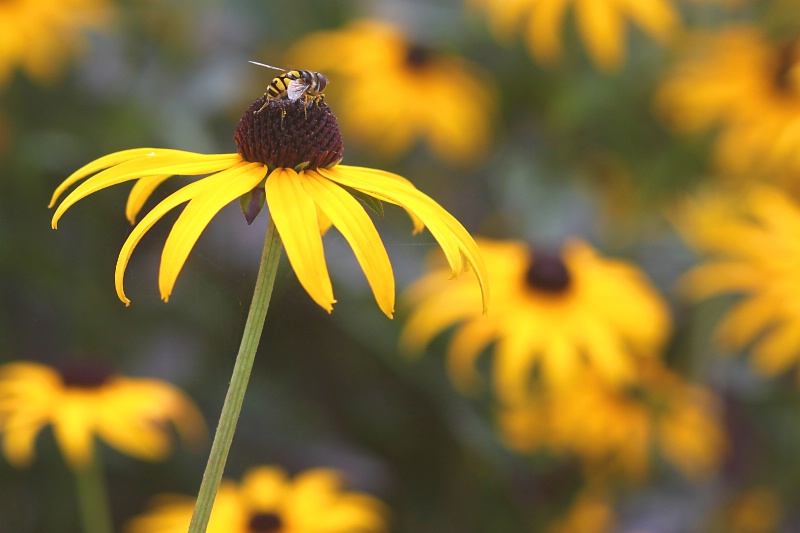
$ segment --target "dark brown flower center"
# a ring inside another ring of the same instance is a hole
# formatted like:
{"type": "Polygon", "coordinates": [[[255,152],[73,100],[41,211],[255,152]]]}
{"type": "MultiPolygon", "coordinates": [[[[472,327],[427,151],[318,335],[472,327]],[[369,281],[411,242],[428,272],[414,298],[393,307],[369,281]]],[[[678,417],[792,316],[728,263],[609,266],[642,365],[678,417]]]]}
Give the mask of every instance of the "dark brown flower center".
{"type": "Polygon", "coordinates": [[[431,49],[420,45],[410,44],[407,49],[405,60],[407,66],[412,69],[421,69],[427,66],[431,63],[434,54],[431,49]]]}
{"type": "Polygon", "coordinates": [[[263,96],[250,105],[238,125],[234,137],[240,155],[247,161],[264,163],[272,168],[278,167],[299,169],[304,168],[312,169],[329,167],[339,162],[343,154],[343,144],[337,121],[330,109],[324,102],[301,98],[294,101],[287,99],[267,98],[263,96]]]}
{"type": "Polygon", "coordinates": [[[792,41],[777,48],[773,73],[774,87],[778,93],[790,96],[796,95],[800,89],[797,78],[798,58],[796,47],[797,43],[792,41]]]}
{"type": "Polygon", "coordinates": [[[102,386],[114,375],[109,367],[96,361],[83,361],[64,366],[59,369],[60,376],[65,387],[74,388],[83,388],[87,389],[98,388],[102,386]]]}
{"type": "Polygon", "coordinates": [[[248,531],[255,533],[275,533],[281,530],[283,526],[283,522],[280,516],[274,513],[263,512],[254,514],[251,518],[248,525],[248,531]]]}
{"type": "Polygon", "coordinates": [[[543,253],[537,252],[532,258],[528,269],[525,274],[525,281],[528,287],[538,291],[555,294],[565,292],[568,288],[571,281],[571,276],[569,271],[560,256],[550,253],[543,253]]]}

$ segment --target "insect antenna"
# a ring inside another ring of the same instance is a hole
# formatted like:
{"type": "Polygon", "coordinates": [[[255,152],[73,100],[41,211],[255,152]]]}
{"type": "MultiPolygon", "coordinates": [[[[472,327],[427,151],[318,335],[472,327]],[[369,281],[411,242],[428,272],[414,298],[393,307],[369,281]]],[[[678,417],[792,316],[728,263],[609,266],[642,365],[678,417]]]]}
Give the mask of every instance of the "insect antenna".
{"type": "Polygon", "coordinates": [[[250,63],[255,65],[264,67],[285,72],[286,72],[286,70],[282,68],[277,67],[262,63],[254,61],[247,61],[250,63]]]}

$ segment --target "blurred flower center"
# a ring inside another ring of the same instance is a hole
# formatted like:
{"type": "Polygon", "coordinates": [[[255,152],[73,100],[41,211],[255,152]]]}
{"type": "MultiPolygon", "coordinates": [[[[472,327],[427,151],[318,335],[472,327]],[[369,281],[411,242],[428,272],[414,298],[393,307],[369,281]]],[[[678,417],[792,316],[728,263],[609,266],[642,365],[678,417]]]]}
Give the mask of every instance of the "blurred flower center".
{"type": "Polygon", "coordinates": [[[283,526],[283,522],[279,515],[267,512],[261,512],[253,515],[250,520],[248,528],[248,531],[255,533],[271,533],[280,531],[283,526]]]}
{"type": "Polygon", "coordinates": [[[420,45],[413,44],[409,44],[406,51],[405,64],[412,69],[422,69],[428,66],[432,62],[434,53],[431,49],[420,45]]]}
{"type": "Polygon", "coordinates": [[[800,87],[800,73],[796,51],[796,42],[792,41],[781,46],[776,50],[775,64],[773,74],[774,78],[774,86],[777,92],[786,96],[793,96],[798,95],[800,87]]]}
{"type": "Polygon", "coordinates": [[[272,168],[315,169],[319,167],[327,168],[336,164],[342,159],[343,145],[337,121],[329,107],[323,103],[306,100],[302,98],[295,100],[270,98],[266,103],[263,95],[249,107],[237,126],[234,137],[240,155],[247,161],[262,163],[272,168]]]}
{"type": "Polygon", "coordinates": [[[569,287],[571,279],[570,273],[560,256],[550,253],[537,253],[532,259],[529,267],[525,274],[525,281],[528,287],[538,291],[555,294],[564,292],[569,287]]]}
{"type": "Polygon", "coordinates": [[[105,365],[98,362],[79,362],[62,367],[59,372],[63,385],[68,388],[84,388],[86,389],[99,388],[105,384],[113,374],[110,368],[105,365]]]}

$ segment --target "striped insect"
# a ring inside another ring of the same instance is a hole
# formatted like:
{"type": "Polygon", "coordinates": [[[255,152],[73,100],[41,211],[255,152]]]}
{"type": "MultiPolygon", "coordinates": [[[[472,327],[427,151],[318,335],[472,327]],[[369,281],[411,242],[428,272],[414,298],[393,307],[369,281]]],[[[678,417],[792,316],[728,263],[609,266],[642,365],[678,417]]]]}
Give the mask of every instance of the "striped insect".
{"type": "Polygon", "coordinates": [[[287,71],[281,68],[253,61],[248,61],[253,64],[264,67],[282,71],[284,72],[273,79],[269,85],[265,94],[267,101],[259,111],[265,107],[270,99],[287,99],[294,102],[302,97],[317,103],[321,102],[324,97],[323,92],[327,85],[328,80],[322,73],[305,70],[297,70],[287,71]]]}

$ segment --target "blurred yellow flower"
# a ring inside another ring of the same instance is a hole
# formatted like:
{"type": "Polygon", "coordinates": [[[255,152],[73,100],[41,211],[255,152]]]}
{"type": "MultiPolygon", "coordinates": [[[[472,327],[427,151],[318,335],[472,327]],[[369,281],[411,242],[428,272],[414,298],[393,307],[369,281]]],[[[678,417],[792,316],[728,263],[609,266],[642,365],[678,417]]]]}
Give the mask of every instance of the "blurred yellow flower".
{"type": "Polygon", "coordinates": [[[500,400],[513,403],[525,398],[532,373],[537,372],[543,382],[558,387],[572,387],[573,380],[586,366],[594,368],[609,382],[621,385],[634,380],[636,360],[659,352],[670,331],[670,320],[665,304],[642,272],[627,262],[603,258],[587,244],[578,240],[569,241],[557,255],[533,251],[522,242],[481,239],[479,245],[485,259],[493,292],[492,310],[487,317],[477,313],[474,280],[467,278],[456,283],[440,283],[442,272],[437,269],[426,275],[409,288],[406,299],[413,308],[401,338],[401,346],[412,352],[418,352],[439,333],[456,324],[463,323],[454,334],[447,354],[450,372],[457,385],[468,390],[477,383],[474,361],[488,345],[495,341],[493,372],[494,388],[500,400]]]}
{"type": "Polygon", "coordinates": [[[332,74],[335,79],[328,90],[341,105],[340,117],[344,131],[363,144],[390,156],[406,152],[419,140],[425,141],[435,155],[453,164],[467,164],[482,156],[489,142],[491,123],[495,111],[494,86],[491,76],[466,60],[412,43],[402,31],[388,23],[372,20],[359,20],[342,29],[316,33],[299,41],[289,54],[290,62],[332,74]]]}
{"type": "Polygon", "coordinates": [[[800,206],[780,190],[766,186],[756,186],[747,191],[739,190],[700,197],[689,203],[677,216],[677,223],[688,241],[699,253],[709,256],[703,263],[689,271],[680,281],[680,290],[694,301],[729,293],[740,293],[743,297],[724,318],[716,331],[716,339],[722,347],[734,351],[750,346],[753,367],[761,376],[770,377],[782,373],[800,361],[800,226],[800,206]]]}
{"type": "Polygon", "coordinates": [[[40,82],[48,82],[61,72],[67,62],[74,56],[81,53],[87,44],[86,32],[104,29],[110,21],[113,7],[107,0],[60,0],[55,2],[48,0],[12,0],[0,2],[0,87],[7,83],[14,69],[19,68],[40,82]]]}
{"type": "MultiPolygon", "coordinates": [[[[262,466],[249,469],[239,486],[231,481],[223,481],[216,498],[206,533],[374,533],[386,531],[384,504],[372,497],[358,492],[346,492],[341,489],[341,477],[336,471],[328,469],[313,469],[305,471],[290,480],[281,468],[270,466],[262,466]]],[[[181,533],[186,531],[192,515],[194,502],[191,498],[173,495],[165,495],[155,499],[152,510],[134,519],[125,530],[129,533],[181,533]]]]}
{"type": "Polygon", "coordinates": [[[780,496],[773,487],[761,486],[748,489],[735,497],[726,510],[722,519],[722,531],[729,533],[776,533],[784,515],[784,507],[780,496]]]}
{"type": "Polygon", "coordinates": [[[800,170],[800,41],[773,43],[756,28],[737,26],[713,33],[702,33],[691,36],[686,43],[686,54],[667,77],[659,91],[656,102],[663,116],[677,131],[689,132],[718,129],[714,150],[715,164],[724,174],[794,178],[800,170]]]}
{"type": "MultiPolygon", "coordinates": [[[[380,170],[342,165],[342,139],[334,116],[325,103],[261,97],[248,108],[234,134],[239,153],[206,155],[169,149],[143,148],[117,152],[98,159],[77,170],[56,189],[50,204],[52,208],[65,189],[91,175],[65,198],[56,209],[52,221],[53,229],[67,208],[92,193],[118,183],[137,180],[129,196],[126,214],[131,224],[157,185],[176,174],[193,175],[212,174],[185,186],[161,201],[136,225],[123,246],[116,267],[115,280],[118,297],[128,305],[129,301],[123,290],[123,276],[132,251],[146,232],[167,212],[185,202],[189,203],[172,227],[163,250],[159,276],[161,297],[168,300],[178,275],[201,232],[222,207],[241,197],[247,222],[252,221],[266,202],[291,264],[302,286],[316,303],[330,312],[335,301],[323,250],[322,234],[331,224],[338,229],[351,246],[382,311],[391,318],[394,310],[395,288],[391,263],[375,226],[357,197],[373,202],[372,208],[384,201],[401,206],[413,220],[415,234],[427,227],[444,251],[455,278],[469,265],[483,282],[486,277],[481,255],[471,236],[452,215],[402,177],[380,170]]],[[[485,285],[481,283],[482,296],[488,296],[485,285]]]]}
{"type": "Polygon", "coordinates": [[[531,452],[543,449],[579,457],[591,475],[598,476],[623,474],[633,479],[641,479],[650,471],[651,452],[657,448],[661,455],[690,479],[700,480],[712,475],[718,468],[726,447],[724,433],[718,420],[716,400],[709,392],[691,385],[659,365],[643,365],[638,384],[623,388],[611,387],[594,373],[587,373],[573,382],[571,389],[549,394],[532,395],[525,401],[503,408],[499,414],[499,421],[505,440],[512,449],[523,452],[531,452]]]}
{"type": "Polygon", "coordinates": [[[488,12],[492,30],[499,40],[505,41],[522,25],[530,52],[540,63],[553,64],[563,55],[561,34],[567,9],[572,6],[578,30],[594,63],[606,71],[617,70],[625,59],[626,20],[632,21],[653,38],[664,43],[679,25],[679,16],[669,0],[467,0],[470,5],[488,12]]]}
{"type": "Polygon", "coordinates": [[[587,488],[578,493],[566,515],[557,520],[546,529],[546,533],[610,533],[618,530],[612,502],[606,491],[591,488],[587,488]]]}
{"type": "Polygon", "coordinates": [[[205,426],[201,415],[194,405],[180,390],[160,380],[130,378],[111,373],[99,364],[81,364],[59,371],[45,365],[29,362],[16,362],[0,366],[0,432],[3,438],[3,452],[9,462],[16,466],[24,466],[32,462],[37,434],[48,424],[52,425],[56,441],[70,466],[81,469],[93,459],[95,435],[118,451],[136,458],[153,461],[162,459],[171,451],[172,425],[187,442],[195,442],[205,438],[205,426]]]}

